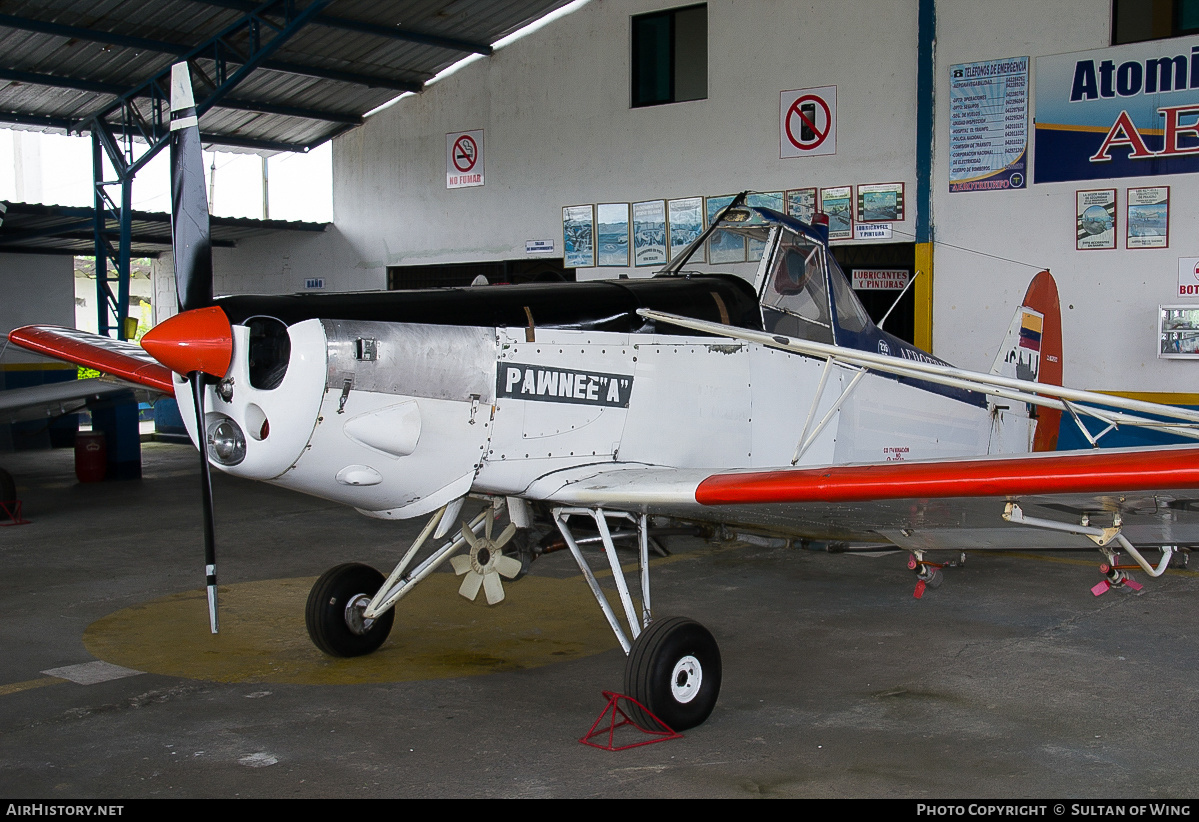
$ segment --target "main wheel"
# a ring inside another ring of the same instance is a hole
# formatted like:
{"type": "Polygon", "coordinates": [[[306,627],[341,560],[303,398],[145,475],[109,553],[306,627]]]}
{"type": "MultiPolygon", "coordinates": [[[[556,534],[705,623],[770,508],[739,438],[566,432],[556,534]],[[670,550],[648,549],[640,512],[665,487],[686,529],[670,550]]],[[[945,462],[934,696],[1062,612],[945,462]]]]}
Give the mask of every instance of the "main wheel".
{"type": "MultiPolygon", "coordinates": [[[[720,655],[716,641],[708,630],[695,621],[679,616],[653,622],[634,642],[626,663],[624,683],[625,693],[638,701],[673,730],[683,730],[697,726],[706,720],[713,710],[719,694],[722,672],[720,655]]],[[[635,706],[631,706],[630,717],[644,728],[654,729],[656,725],[635,706]]]]}
{"type": "Polygon", "coordinates": [[[305,614],[307,630],[313,642],[320,650],[332,656],[350,657],[368,654],[376,650],[386,640],[394,621],[394,608],[372,620],[363,618],[363,611],[384,581],[383,575],[369,566],[357,563],[338,565],[325,572],[314,585],[308,597],[305,614]]]}

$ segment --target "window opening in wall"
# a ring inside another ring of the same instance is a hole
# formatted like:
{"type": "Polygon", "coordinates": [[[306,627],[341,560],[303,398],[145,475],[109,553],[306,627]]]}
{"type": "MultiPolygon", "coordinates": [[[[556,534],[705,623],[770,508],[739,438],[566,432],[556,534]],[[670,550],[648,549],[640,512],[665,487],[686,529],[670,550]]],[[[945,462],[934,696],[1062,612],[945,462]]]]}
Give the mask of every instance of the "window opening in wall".
{"type": "Polygon", "coordinates": [[[1199,32],[1199,0],[1114,0],[1112,10],[1112,44],[1114,45],[1195,34],[1199,32]]]}
{"type": "Polygon", "coordinates": [[[707,5],[691,6],[632,17],[632,107],[642,107],[707,98],[707,5]]]}

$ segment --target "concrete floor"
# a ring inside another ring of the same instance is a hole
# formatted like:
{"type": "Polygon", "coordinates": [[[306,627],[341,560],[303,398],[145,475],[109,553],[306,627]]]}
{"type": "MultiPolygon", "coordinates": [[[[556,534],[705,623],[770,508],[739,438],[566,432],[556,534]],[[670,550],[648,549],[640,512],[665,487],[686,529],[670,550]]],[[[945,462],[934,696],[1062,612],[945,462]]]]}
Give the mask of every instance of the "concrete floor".
{"type": "Polygon", "coordinates": [[[217,639],[206,634],[195,451],[187,446],[148,444],[141,482],[76,484],[69,452],[3,454],[0,463],[15,476],[30,524],[0,531],[0,795],[53,799],[161,797],[936,797],[1163,798],[1194,796],[1193,763],[1199,759],[1199,704],[1191,694],[1199,659],[1196,573],[1174,570],[1136,595],[1091,596],[1099,555],[974,555],[917,602],[904,554],[870,557],[672,539],[673,556],[655,568],[655,611],[697,618],[718,637],[724,662],[724,687],[713,717],[681,739],[614,754],[577,743],[604,706],[601,690],[621,687],[623,658],[565,551],[538,559],[529,578],[507,586],[508,600],[494,609],[456,597],[456,579],[447,571],[400,604],[395,630],[380,653],[361,660],[329,660],[308,644],[301,609],[312,579],[333,564],[357,559],[387,570],[416,527],[371,520],[329,503],[218,475],[215,479],[223,629],[217,639]],[[142,672],[117,679],[101,661],[142,672]]]}

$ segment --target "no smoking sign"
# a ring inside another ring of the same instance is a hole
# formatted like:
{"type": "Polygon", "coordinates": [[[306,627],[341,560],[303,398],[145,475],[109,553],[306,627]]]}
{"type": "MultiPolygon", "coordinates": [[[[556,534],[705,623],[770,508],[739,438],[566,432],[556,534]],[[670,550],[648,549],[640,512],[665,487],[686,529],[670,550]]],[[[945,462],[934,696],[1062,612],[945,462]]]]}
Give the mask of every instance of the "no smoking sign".
{"type": "Polygon", "coordinates": [[[483,140],[483,129],[474,131],[446,134],[446,184],[449,189],[484,185],[483,140]]]}
{"type": "Polygon", "coordinates": [[[780,158],[788,158],[836,154],[836,86],[781,91],[779,112],[780,158]]]}

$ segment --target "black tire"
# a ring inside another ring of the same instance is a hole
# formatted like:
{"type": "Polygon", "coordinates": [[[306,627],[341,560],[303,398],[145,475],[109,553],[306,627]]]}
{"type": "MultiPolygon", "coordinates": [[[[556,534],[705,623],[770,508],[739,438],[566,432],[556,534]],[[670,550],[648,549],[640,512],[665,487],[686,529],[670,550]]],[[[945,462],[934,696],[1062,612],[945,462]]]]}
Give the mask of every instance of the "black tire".
{"type": "MultiPolygon", "coordinates": [[[[672,729],[677,731],[695,727],[706,720],[715,706],[720,690],[722,671],[719,649],[713,635],[700,624],[687,618],[672,617],[653,622],[634,642],[625,667],[624,691],[672,729]],[[698,688],[694,687],[698,672],[698,688]]],[[[657,730],[657,724],[634,705],[630,705],[629,715],[638,725],[650,730],[657,730]]]]}
{"type": "Polygon", "coordinates": [[[527,575],[536,556],[532,547],[530,536],[530,529],[518,529],[516,533],[508,543],[502,548],[502,553],[517,560],[521,563],[521,571],[509,581],[515,582],[521,580],[527,575]]]}
{"type": "Polygon", "coordinates": [[[349,657],[365,655],[377,650],[387,638],[394,622],[394,609],[390,609],[366,626],[356,623],[349,608],[354,601],[372,597],[385,581],[383,575],[369,566],[357,563],[338,565],[325,572],[314,585],[308,597],[305,613],[307,630],[315,646],[330,656],[349,657]]]}

